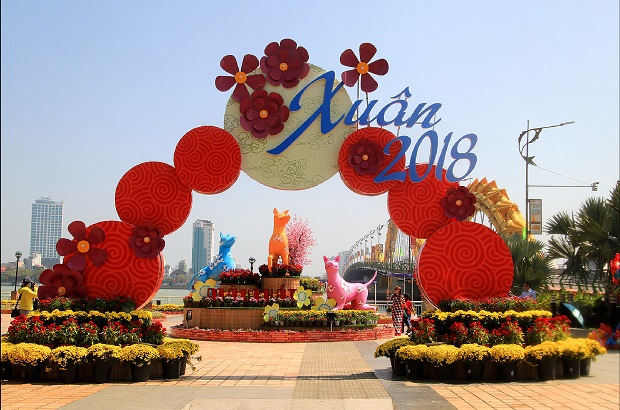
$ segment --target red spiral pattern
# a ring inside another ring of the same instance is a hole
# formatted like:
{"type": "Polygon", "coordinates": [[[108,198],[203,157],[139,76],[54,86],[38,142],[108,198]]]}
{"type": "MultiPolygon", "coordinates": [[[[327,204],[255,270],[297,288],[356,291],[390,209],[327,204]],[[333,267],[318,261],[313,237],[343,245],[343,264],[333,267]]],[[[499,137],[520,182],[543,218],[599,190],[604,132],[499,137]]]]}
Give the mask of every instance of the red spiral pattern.
{"type": "Polygon", "coordinates": [[[122,177],[117,186],[115,196],[115,206],[120,219],[125,222],[132,225],[154,225],[160,229],[163,235],[173,232],[182,226],[190,214],[192,203],[191,189],[180,181],[173,166],[159,162],[146,162],[133,167],[122,177]]]}
{"type": "Polygon", "coordinates": [[[437,306],[440,301],[461,298],[479,299],[485,297],[506,296],[511,287],[514,275],[512,258],[509,248],[497,233],[481,224],[470,222],[455,222],[440,229],[427,239],[420,252],[416,274],[418,286],[430,301],[437,306]]]}
{"type": "Polygon", "coordinates": [[[85,295],[92,298],[112,298],[121,296],[130,297],[136,304],[137,308],[142,307],[154,297],[161,285],[164,276],[163,259],[162,253],[156,259],[146,258],[139,258],[135,256],[134,251],[129,245],[129,239],[132,233],[133,226],[119,221],[103,221],[87,227],[87,234],[91,231],[93,226],[97,225],[105,231],[105,241],[96,247],[106,250],[108,256],[106,262],[100,266],[96,266],[89,262],[83,272],[83,283],[85,295]]]}
{"type": "MultiPolygon", "coordinates": [[[[377,175],[359,175],[348,162],[348,156],[350,147],[364,139],[376,142],[383,149],[395,136],[393,133],[382,128],[370,127],[366,127],[358,130],[349,135],[340,147],[338,158],[338,166],[343,183],[352,191],[361,195],[373,196],[382,194],[386,192],[399,181],[391,181],[376,183],[373,180],[377,175]]],[[[383,170],[396,156],[401,148],[401,144],[395,143],[390,148],[390,152],[380,169],[383,170]]],[[[389,173],[401,171],[405,168],[406,162],[406,158],[404,155],[395,165],[389,173]]]]}
{"type": "MultiPolygon", "coordinates": [[[[454,219],[446,217],[440,201],[445,195],[446,190],[451,187],[458,187],[458,183],[452,183],[445,180],[445,170],[442,170],[442,181],[437,180],[435,176],[435,168],[433,164],[431,171],[422,181],[413,184],[408,175],[404,182],[396,185],[388,190],[388,212],[390,217],[401,231],[413,237],[420,238],[428,238],[443,226],[452,223],[454,219]]],[[[417,164],[416,169],[418,175],[423,175],[429,164],[417,164]]]]}
{"type": "Polygon", "coordinates": [[[193,129],[186,133],[177,144],[174,155],[174,164],[177,175],[184,184],[197,192],[204,194],[215,194],[223,192],[232,186],[239,176],[241,169],[241,153],[238,143],[231,134],[220,128],[212,126],[201,126],[193,129]]]}

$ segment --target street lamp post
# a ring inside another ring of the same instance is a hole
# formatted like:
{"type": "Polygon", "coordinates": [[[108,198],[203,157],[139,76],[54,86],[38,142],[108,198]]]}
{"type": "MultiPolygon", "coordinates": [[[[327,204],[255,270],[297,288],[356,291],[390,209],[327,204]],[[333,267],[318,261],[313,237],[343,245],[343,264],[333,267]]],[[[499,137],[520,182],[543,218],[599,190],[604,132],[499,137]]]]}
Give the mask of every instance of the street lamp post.
{"type": "Polygon", "coordinates": [[[253,257],[250,257],[248,260],[248,261],[251,265],[251,269],[250,269],[253,274],[253,265],[256,261],[257,260],[253,257]]]}
{"type": "Polygon", "coordinates": [[[565,125],[574,124],[574,121],[566,122],[555,125],[534,128],[530,128],[530,122],[528,119],[527,124],[527,129],[521,133],[518,139],[519,151],[525,162],[525,234],[526,239],[530,231],[529,210],[529,165],[536,165],[533,161],[534,156],[529,157],[529,144],[537,140],[542,130],[548,128],[560,127],[565,125]],[[521,141],[524,136],[526,137],[525,143],[522,146],[521,141]],[[530,131],[534,131],[534,135],[530,140],[530,131]]]}
{"type": "Polygon", "coordinates": [[[11,298],[13,300],[17,300],[17,286],[18,270],[19,260],[22,256],[22,252],[21,251],[17,251],[15,252],[16,262],[15,279],[14,290],[12,293],[11,298]]]}

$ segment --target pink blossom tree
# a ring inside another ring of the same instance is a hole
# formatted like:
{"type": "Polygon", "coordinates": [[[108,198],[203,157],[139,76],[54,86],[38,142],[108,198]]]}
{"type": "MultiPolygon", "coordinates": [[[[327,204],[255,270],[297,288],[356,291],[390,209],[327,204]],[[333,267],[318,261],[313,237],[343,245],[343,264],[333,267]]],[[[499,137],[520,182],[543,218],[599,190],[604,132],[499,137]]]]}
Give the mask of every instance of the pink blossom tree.
{"type": "Polygon", "coordinates": [[[298,215],[294,215],[293,217],[286,226],[286,232],[289,244],[289,263],[305,266],[311,264],[309,257],[311,249],[317,245],[313,235],[313,230],[309,225],[307,220],[302,220],[298,215]]]}

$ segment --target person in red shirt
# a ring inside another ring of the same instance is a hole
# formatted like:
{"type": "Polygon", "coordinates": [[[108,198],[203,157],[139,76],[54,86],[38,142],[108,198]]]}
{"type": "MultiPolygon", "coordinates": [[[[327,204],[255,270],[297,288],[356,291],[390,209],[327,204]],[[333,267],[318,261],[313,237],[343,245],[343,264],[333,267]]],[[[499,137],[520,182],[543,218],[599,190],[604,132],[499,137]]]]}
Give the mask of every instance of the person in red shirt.
{"type": "Polygon", "coordinates": [[[407,328],[406,334],[411,333],[411,316],[413,311],[413,307],[411,297],[408,293],[404,293],[404,303],[402,304],[403,312],[403,318],[402,322],[401,332],[404,332],[405,325],[407,328]]]}

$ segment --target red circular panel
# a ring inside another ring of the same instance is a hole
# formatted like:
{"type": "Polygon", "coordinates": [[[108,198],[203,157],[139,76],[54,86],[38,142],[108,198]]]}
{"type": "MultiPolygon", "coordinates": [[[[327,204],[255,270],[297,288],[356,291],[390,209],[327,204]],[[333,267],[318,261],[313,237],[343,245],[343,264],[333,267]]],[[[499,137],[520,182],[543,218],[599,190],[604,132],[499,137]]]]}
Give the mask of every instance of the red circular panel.
{"type": "MultiPolygon", "coordinates": [[[[107,252],[107,259],[102,265],[96,266],[89,262],[83,272],[83,284],[85,295],[92,298],[101,298],[130,297],[136,304],[136,308],[142,307],[154,297],[162,283],[164,274],[163,263],[163,257],[162,253],[156,258],[139,258],[135,256],[134,251],[129,245],[129,239],[132,233],[133,226],[119,221],[106,221],[97,223],[87,228],[87,234],[96,225],[102,228],[105,233],[105,241],[95,247],[103,249],[107,252]]],[[[66,263],[71,258],[65,258],[66,263]]]]}
{"type": "Polygon", "coordinates": [[[125,222],[136,226],[143,225],[154,225],[161,229],[163,235],[173,232],[183,225],[190,213],[192,204],[191,189],[180,181],[173,167],[167,164],[159,162],[146,162],[135,166],[124,175],[119,182],[116,189],[115,200],[116,209],[120,219],[125,222]]]}
{"type": "Polygon", "coordinates": [[[440,301],[461,298],[478,299],[482,298],[507,295],[512,285],[514,272],[512,258],[509,248],[497,233],[481,224],[470,222],[455,222],[440,229],[427,239],[420,252],[416,272],[418,286],[430,301],[437,306],[440,301]]]}
{"type": "MultiPolygon", "coordinates": [[[[451,187],[458,187],[458,183],[452,183],[445,180],[445,170],[442,170],[442,181],[437,180],[435,176],[435,168],[434,164],[429,174],[420,182],[412,182],[407,174],[406,182],[400,183],[389,189],[388,194],[388,212],[390,217],[401,231],[413,237],[420,238],[428,238],[443,226],[452,223],[454,219],[446,217],[440,201],[445,195],[446,190],[451,187]]],[[[415,169],[420,177],[426,172],[428,164],[417,164],[415,169]]]]}
{"type": "MultiPolygon", "coordinates": [[[[341,177],[345,185],[354,192],[363,195],[373,196],[383,194],[387,191],[399,181],[391,181],[376,183],[373,180],[377,175],[359,175],[355,170],[348,162],[348,156],[351,147],[363,140],[371,141],[377,144],[382,150],[389,142],[395,138],[395,135],[391,132],[381,128],[371,127],[366,127],[358,130],[349,135],[343,143],[339,151],[338,164],[341,177]]],[[[402,145],[399,143],[394,143],[390,148],[389,154],[379,169],[382,170],[394,159],[400,150],[402,145]]],[[[390,171],[390,173],[401,171],[405,168],[407,157],[403,156],[390,171]]]]}
{"type": "Polygon", "coordinates": [[[176,172],[180,180],[186,185],[197,192],[205,194],[216,194],[224,191],[231,187],[239,176],[241,168],[241,153],[238,143],[231,134],[220,128],[212,126],[201,126],[193,129],[186,133],[177,144],[174,155],[174,163],[176,172]]]}

